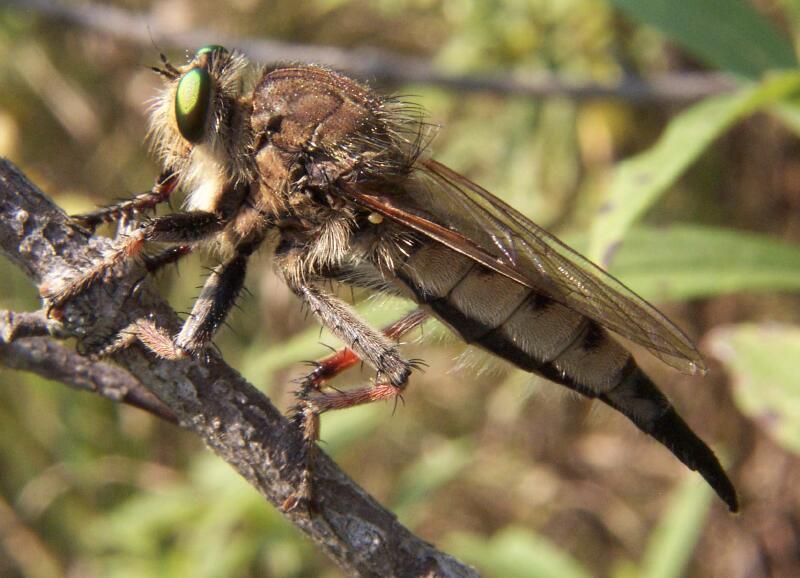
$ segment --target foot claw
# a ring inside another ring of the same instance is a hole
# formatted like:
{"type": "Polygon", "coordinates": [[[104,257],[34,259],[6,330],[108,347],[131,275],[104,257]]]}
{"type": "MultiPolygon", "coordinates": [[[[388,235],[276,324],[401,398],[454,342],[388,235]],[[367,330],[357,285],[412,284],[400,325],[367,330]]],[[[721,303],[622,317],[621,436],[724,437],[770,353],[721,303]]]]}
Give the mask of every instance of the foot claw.
{"type": "Polygon", "coordinates": [[[63,316],[63,309],[70,296],[63,290],[59,291],[51,292],[46,291],[43,295],[46,304],[44,309],[46,317],[60,320],[63,316]]]}
{"type": "Polygon", "coordinates": [[[291,512],[297,509],[301,501],[301,497],[296,494],[292,494],[281,504],[281,510],[285,512],[291,512]]]}
{"type": "Polygon", "coordinates": [[[297,511],[303,508],[310,517],[314,517],[320,513],[320,508],[318,503],[305,490],[301,489],[287,497],[281,505],[281,510],[287,513],[297,511]]]}

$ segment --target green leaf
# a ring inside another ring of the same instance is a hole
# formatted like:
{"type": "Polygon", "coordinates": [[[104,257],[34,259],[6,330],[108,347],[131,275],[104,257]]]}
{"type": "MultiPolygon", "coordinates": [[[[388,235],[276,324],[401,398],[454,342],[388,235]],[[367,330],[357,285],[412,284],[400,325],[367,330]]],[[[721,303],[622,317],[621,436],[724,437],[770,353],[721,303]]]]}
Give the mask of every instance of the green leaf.
{"type": "Polygon", "coordinates": [[[711,66],[749,78],[756,79],[768,70],[794,68],[798,63],[791,43],[778,32],[767,19],[760,15],[749,2],[742,0],[695,0],[680,2],[668,0],[612,0],[613,4],[640,22],[653,26],[691,53],[711,66]]]}
{"type": "Polygon", "coordinates": [[[679,578],[686,575],[686,567],[695,548],[704,523],[708,515],[712,493],[709,487],[695,476],[691,476],[683,483],[672,497],[666,514],[653,531],[644,554],[640,576],[644,578],[679,578]]]}
{"type": "Polygon", "coordinates": [[[710,333],[707,339],[711,353],[722,362],[733,381],[735,402],[742,412],[752,419],[787,449],[800,454],[800,380],[797,369],[797,361],[800,357],[800,327],[776,324],[741,324],[717,328],[710,333]]]}
{"type": "Polygon", "coordinates": [[[647,299],[655,301],[675,301],[748,291],[800,291],[800,245],[787,243],[768,236],[720,228],[682,225],[663,228],[641,227],[632,230],[623,243],[610,271],[632,289],[647,299]]]}
{"type": "Polygon", "coordinates": [[[590,578],[592,574],[578,562],[549,541],[526,528],[518,527],[507,527],[488,540],[475,534],[459,533],[450,536],[446,550],[459,558],[476,565],[486,574],[508,578],[590,578]]]}
{"type": "Polygon", "coordinates": [[[780,102],[800,91],[800,74],[793,72],[773,76],[758,85],[744,88],[737,93],[710,98],[694,106],[671,121],[665,132],[654,146],[643,153],[620,164],[612,180],[606,201],[592,224],[589,255],[592,260],[607,266],[618,244],[629,228],[681,175],[706,149],[714,140],[735,123],[760,109],[780,102]]]}
{"type": "Polygon", "coordinates": [[[782,7],[785,13],[787,21],[791,24],[795,37],[800,33],[800,2],[797,0],[779,0],[779,3],[782,7]]]}
{"type": "Polygon", "coordinates": [[[774,116],[784,123],[785,126],[793,131],[795,135],[800,136],[800,107],[797,102],[794,101],[790,102],[784,102],[780,103],[775,106],[770,108],[769,112],[774,116]]]}

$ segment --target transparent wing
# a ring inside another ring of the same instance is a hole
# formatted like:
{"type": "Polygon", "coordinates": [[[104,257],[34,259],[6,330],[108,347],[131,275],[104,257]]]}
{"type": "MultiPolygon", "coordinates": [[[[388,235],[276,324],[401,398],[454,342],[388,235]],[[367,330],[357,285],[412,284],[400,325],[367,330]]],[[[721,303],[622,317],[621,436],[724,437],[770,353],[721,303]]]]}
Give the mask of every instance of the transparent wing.
{"type": "Polygon", "coordinates": [[[620,282],[489,192],[438,162],[428,159],[418,159],[418,173],[404,183],[385,191],[365,191],[353,185],[346,186],[344,192],[354,202],[414,229],[520,283],[540,291],[552,299],[588,317],[621,336],[645,347],[666,363],[686,373],[704,373],[706,369],[700,354],[687,336],[654,307],[620,282]]]}

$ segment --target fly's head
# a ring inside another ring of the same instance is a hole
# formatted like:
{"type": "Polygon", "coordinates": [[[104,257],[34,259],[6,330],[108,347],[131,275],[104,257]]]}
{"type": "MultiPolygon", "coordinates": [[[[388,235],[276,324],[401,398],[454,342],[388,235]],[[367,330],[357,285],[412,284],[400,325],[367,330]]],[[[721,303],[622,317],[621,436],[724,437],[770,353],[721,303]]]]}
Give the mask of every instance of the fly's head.
{"type": "Polygon", "coordinates": [[[178,174],[180,185],[190,190],[197,189],[210,182],[242,183],[250,180],[254,171],[252,167],[252,141],[249,119],[250,99],[242,93],[247,62],[243,55],[216,45],[209,45],[197,51],[190,62],[180,67],[173,66],[162,57],[163,68],[153,68],[164,78],[165,86],[153,103],[150,116],[149,138],[153,150],[165,168],[178,174]]]}

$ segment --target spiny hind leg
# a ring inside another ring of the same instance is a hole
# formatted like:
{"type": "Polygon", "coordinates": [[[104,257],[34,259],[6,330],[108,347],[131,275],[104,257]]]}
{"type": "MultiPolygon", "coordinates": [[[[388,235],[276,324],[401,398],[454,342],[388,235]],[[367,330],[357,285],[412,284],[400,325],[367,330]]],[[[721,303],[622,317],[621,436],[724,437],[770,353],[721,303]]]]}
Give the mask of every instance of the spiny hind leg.
{"type": "Polygon", "coordinates": [[[323,326],[329,330],[361,359],[374,368],[389,381],[397,383],[403,382],[410,372],[407,362],[402,359],[397,351],[397,346],[387,337],[364,321],[348,304],[312,285],[299,284],[290,287],[301,299],[323,326]]]}
{"type": "MultiPolygon", "coordinates": [[[[359,363],[361,359],[352,349],[344,348],[318,362],[314,362],[315,369],[300,380],[301,390],[297,395],[308,395],[311,391],[320,389],[326,382],[359,363]]],[[[396,340],[423,323],[428,317],[428,313],[421,308],[417,308],[398,320],[382,329],[383,335],[392,340],[396,340]]]]}
{"type": "Polygon", "coordinates": [[[283,503],[284,510],[292,510],[303,502],[313,511],[316,507],[312,480],[319,436],[321,414],[330,410],[345,409],[372,402],[399,399],[407,384],[407,377],[400,383],[391,382],[385,379],[378,380],[367,386],[345,391],[338,391],[330,393],[316,393],[299,399],[294,412],[293,421],[299,428],[303,436],[303,470],[299,489],[283,503]]]}
{"type": "Polygon", "coordinates": [[[52,292],[45,289],[43,292],[49,301],[48,312],[60,309],[66,302],[89,289],[104,277],[107,272],[116,266],[139,256],[147,242],[156,242],[190,244],[207,238],[221,230],[225,222],[217,215],[209,212],[195,211],[194,212],[176,213],[154,218],[148,221],[129,234],[118,240],[116,247],[99,262],[86,272],[52,292]]]}
{"type": "Polygon", "coordinates": [[[155,183],[151,190],[127,200],[100,208],[91,212],[70,216],[71,220],[92,231],[100,224],[113,222],[121,219],[125,216],[130,216],[136,213],[153,209],[158,205],[168,201],[177,184],[178,176],[169,171],[162,174],[155,183]]]}
{"type": "Polygon", "coordinates": [[[328,410],[343,409],[376,401],[397,399],[405,388],[414,365],[412,361],[405,360],[399,354],[396,347],[387,336],[371,327],[359,317],[342,301],[310,285],[297,285],[292,287],[323,325],[344,342],[357,358],[365,361],[377,370],[377,375],[373,384],[351,390],[326,393],[304,389],[299,390],[293,420],[302,432],[304,441],[303,450],[304,470],[299,490],[284,502],[284,509],[293,509],[304,501],[313,510],[314,503],[312,482],[316,443],[319,438],[319,416],[328,410]]]}
{"type": "Polygon", "coordinates": [[[140,319],[131,324],[122,331],[115,343],[105,350],[105,355],[129,346],[138,341],[158,356],[167,359],[175,360],[198,354],[207,346],[234,305],[244,285],[246,273],[247,260],[257,246],[257,242],[238,247],[235,254],[212,271],[193,307],[192,311],[179,332],[173,339],[164,329],[158,328],[151,319],[140,319]]]}

